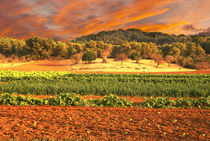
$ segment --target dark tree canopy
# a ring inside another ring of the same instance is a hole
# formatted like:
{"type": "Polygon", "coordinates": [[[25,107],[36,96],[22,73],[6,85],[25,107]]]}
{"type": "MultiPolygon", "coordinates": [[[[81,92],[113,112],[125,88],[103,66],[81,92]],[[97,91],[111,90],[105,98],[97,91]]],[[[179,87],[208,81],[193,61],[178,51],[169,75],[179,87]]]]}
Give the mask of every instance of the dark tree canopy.
{"type": "Polygon", "coordinates": [[[85,51],[82,57],[82,61],[84,61],[89,63],[95,60],[96,60],[96,53],[94,51],[88,50],[90,51],[85,51]]]}

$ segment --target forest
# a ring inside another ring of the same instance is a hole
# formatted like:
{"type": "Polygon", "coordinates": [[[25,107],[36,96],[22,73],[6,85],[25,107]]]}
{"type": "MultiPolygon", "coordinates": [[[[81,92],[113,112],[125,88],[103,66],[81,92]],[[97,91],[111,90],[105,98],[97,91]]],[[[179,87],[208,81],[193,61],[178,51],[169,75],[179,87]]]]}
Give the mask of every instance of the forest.
{"type": "Polygon", "coordinates": [[[157,63],[157,67],[164,60],[170,63],[175,63],[187,68],[202,69],[209,68],[209,58],[208,54],[210,54],[210,36],[198,35],[172,35],[164,33],[158,32],[144,32],[139,29],[129,29],[125,30],[119,29],[120,30],[107,31],[103,31],[98,33],[80,37],[73,40],[61,41],[57,41],[48,38],[34,37],[23,40],[15,39],[7,37],[0,37],[0,60],[4,62],[4,60],[11,61],[15,59],[30,61],[32,60],[53,59],[60,59],[64,58],[68,59],[70,58],[75,60],[75,64],[81,60],[89,63],[97,58],[97,57],[102,58],[104,63],[108,62],[107,61],[107,57],[114,58],[121,61],[125,61],[129,58],[136,61],[137,63],[142,59],[153,59],[157,63]]]}

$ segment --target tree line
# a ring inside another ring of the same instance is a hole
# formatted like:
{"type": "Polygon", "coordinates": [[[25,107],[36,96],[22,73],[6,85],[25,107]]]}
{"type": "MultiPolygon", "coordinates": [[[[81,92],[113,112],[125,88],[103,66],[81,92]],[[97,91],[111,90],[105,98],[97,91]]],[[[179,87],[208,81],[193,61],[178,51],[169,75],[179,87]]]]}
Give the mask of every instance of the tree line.
{"type": "Polygon", "coordinates": [[[96,41],[102,41],[106,43],[110,43],[114,45],[118,45],[123,43],[124,42],[130,42],[134,41],[139,42],[144,42],[148,43],[150,42],[154,43],[158,45],[168,44],[172,44],[176,42],[186,43],[195,42],[196,44],[200,44],[204,49],[206,52],[206,54],[210,54],[210,36],[200,35],[187,35],[181,34],[177,36],[177,35],[172,34],[168,34],[160,32],[145,32],[139,29],[128,29],[126,30],[121,29],[117,30],[107,31],[102,31],[96,34],[91,34],[86,36],[82,36],[75,39],[76,42],[80,41],[84,42],[93,40],[96,41]]]}
{"type": "MultiPolygon", "coordinates": [[[[20,40],[6,37],[0,37],[0,53],[7,57],[17,56],[17,57],[26,59],[27,61],[33,60],[48,59],[71,58],[75,61],[75,64],[80,62],[80,60],[86,61],[87,63],[92,61],[96,59],[97,57],[102,58],[102,62],[105,63],[107,62],[107,57],[116,58],[114,59],[119,60],[122,62],[129,58],[134,60],[138,63],[142,59],[153,59],[157,63],[157,67],[164,60],[170,63],[175,63],[183,66],[189,68],[196,68],[209,66],[209,56],[205,53],[209,53],[210,43],[209,37],[197,36],[191,36],[181,35],[185,41],[179,41],[168,43],[159,43],[151,42],[143,41],[145,42],[123,40],[124,38],[118,38],[123,41],[113,43],[113,42],[93,40],[82,40],[66,41],[64,42],[51,40],[53,39],[45,38],[35,37],[24,40],[20,40]]],[[[162,33],[158,33],[152,36],[157,36],[157,41],[162,37],[157,34],[166,35],[162,33]]],[[[146,33],[149,34],[155,34],[153,33],[146,33]]],[[[127,31],[130,32],[130,30],[127,31]]],[[[83,39],[85,38],[81,37],[83,39]]]]}

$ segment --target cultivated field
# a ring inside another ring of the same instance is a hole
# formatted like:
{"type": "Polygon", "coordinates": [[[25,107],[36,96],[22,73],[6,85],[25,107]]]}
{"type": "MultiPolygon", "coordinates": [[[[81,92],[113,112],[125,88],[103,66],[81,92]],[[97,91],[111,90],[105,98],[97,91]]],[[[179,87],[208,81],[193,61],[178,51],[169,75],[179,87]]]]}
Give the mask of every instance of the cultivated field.
{"type": "Polygon", "coordinates": [[[0,123],[0,137],[8,139],[14,138],[18,140],[29,139],[58,139],[62,140],[69,139],[92,140],[158,140],[192,140],[196,141],[201,140],[205,141],[209,140],[209,110],[199,109],[150,109],[128,108],[116,108],[80,107],[64,106],[60,107],[48,106],[24,106],[20,107],[16,106],[0,106],[0,116],[1,114],[0,123]]]}
{"type": "Polygon", "coordinates": [[[156,68],[154,62],[150,60],[143,60],[138,64],[130,60],[122,63],[110,59],[108,64],[100,63],[102,61],[98,59],[90,64],[81,63],[83,64],[72,65],[70,60],[37,61],[10,66],[0,66],[0,104],[0,139],[7,140],[11,139],[18,140],[22,140],[26,139],[33,140],[63,140],[67,139],[92,140],[210,140],[210,122],[210,113],[209,109],[210,105],[209,95],[210,87],[210,77],[209,70],[205,70],[199,71],[183,68],[177,65],[165,63],[156,68]],[[156,98],[150,98],[151,96],[156,98]]]}

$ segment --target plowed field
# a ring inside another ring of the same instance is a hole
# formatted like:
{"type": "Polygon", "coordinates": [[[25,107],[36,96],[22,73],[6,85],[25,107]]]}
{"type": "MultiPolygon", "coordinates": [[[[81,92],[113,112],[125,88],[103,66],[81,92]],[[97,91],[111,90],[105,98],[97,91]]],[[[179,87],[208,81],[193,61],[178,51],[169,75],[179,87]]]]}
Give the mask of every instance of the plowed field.
{"type": "Polygon", "coordinates": [[[42,106],[16,106],[0,106],[0,139],[14,139],[18,140],[35,139],[58,139],[62,140],[67,139],[81,139],[104,140],[174,140],[210,140],[209,131],[210,133],[210,111],[203,109],[150,109],[128,108],[110,108],[88,107],[64,107],[42,106]]]}

